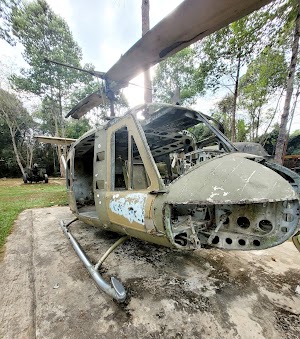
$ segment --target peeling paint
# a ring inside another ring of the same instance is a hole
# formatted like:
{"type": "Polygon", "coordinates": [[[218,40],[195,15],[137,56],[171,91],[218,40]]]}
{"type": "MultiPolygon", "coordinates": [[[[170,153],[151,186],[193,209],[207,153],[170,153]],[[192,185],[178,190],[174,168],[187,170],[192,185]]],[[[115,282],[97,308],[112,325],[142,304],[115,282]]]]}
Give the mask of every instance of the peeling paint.
{"type": "Polygon", "coordinates": [[[224,190],[224,188],[222,187],[214,186],[213,189],[214,191],[219,190],[225,191],[224,190]]]}
{"type": "Polygon", "coordinates": [[[219,193],[211,193],[210,197],[208,198],[209,202],[214,196],[219,196],[219,193]]]}
{"type": "Polygon", "coordinates": [[[139,193],[132,193],[128,194],[124,197],[119,198],[119,194],[113,195],[112,199],[109,204],[109,207],[113,213],[120,215],[127,219],[130,223],[135,222],[144,225],[145,204],[147,196],[147,194],[139,193]]]}
{"type": "Polygon", "coordinates": [[[101,144],[98,144],[98,148],[100,149],[101,148],[101,144]]]}

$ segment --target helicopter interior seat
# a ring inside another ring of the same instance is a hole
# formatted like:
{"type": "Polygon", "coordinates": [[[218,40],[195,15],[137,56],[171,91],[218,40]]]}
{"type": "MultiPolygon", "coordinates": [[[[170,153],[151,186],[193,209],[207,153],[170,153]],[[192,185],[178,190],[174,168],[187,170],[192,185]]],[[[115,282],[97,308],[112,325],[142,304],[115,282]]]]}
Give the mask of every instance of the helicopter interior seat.
{"type": "Polygon", "coordinates": [[[150,180],[145,169],[145,167],[142,161],[135,161],[133,162],[132,171],[133,178],[132,187],[134,189],[147,189],[150,185],[150,180]]]}
{"type": "Polygon", "coordinates": [[[127,188],[126,179],[127,181],[127,174],[125,170],[124,169],[124,165],[125,161],[120,157],[117,157],[115,161],[115,168],[114,172],[115,184],[114,183],[115,190],[126,190],[127,188]]]}
{"type": "MultiPolygon", "coordinates": [[[[144,163],[141,161],[134,160],[132,164],[132,189],[147,189],[150,185],[150,180],[145,169],[144,163]]],[[[125,181],[126,189],[128,189],[128,176],[129,174],[128,161],[125,161],[123,167],[123,173],[125,181]]]]}

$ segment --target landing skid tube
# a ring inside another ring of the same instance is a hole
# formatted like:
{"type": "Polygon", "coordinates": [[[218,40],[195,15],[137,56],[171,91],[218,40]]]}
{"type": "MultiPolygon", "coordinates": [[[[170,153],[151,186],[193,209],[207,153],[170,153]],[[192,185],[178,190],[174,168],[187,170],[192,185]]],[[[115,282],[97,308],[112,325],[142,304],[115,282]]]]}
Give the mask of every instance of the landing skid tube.
{"type": "Polygon", "coordinates": [[[298,231],[292,238],[292,240],[295,246],[300,253],[300,231],[298,231]]]}
{"type": "Polygon", "coordinates": [[[68,229],[70,225],[77,220],[77,218],[65,224],[63,220],[60,221],[60,225],[63,231],[66,236],[70,241],[75,251],[100,289],[113,298],[119,302],[123,302],[126,298],[126,292],[124,287],[120,281],[114,277],[111,277],[111,285],[106,282],[102,277],[98,271],[98,269],[110,253],[117,247],[127,240],[129,236],[125,236],[121,238],[114,244],[109,248],[96,265],[93,265],[75,238],[68,229]]]}

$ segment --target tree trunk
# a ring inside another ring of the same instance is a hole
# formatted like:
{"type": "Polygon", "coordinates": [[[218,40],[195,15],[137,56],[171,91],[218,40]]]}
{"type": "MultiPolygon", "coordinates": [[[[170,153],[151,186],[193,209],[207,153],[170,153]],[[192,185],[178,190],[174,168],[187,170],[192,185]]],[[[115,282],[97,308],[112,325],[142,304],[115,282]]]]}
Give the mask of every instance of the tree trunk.
{"type": "Polygon", "coordinates": [[[259,130],[260,121],[261,111],[261,107],[260,107],[258,112],[256,122],[257,120],[256,125],[256,133],[254,141],[257,142],[258,138],[259,130]]]}
{"type": "MultiPolygon", "coordinates": [[[[60,88],[59,91],[59,107],[60,119],[59,119],[61,126],[61,136],[64,137],[65,137],[64,119],[63,114],[62,102],[62,98],[60,88]]],[[[60,150],[59,160],[60,166],[61,177],[65,177],[65,170],[61,160],[61,157],[63,154],[66,159],[66,147],[68,146],[58,146],[58,147],[60,150]]]]}
{"type": "Polygon", "coordinates": [[[234,142],[236,141],[236,116],[237,100],[238,94],[239,78],[241,63],[241,58],[239,55],[238,59],[237,70],[235,82],[234,98],[233,105],[232,117],[231,134],[231,141],[234,142]]]}
{"type": "MultiPolygon", "coordinates": [[[[54,101],[52,101],[53,107],[53,116],[55,128],[55,136],[59,137],[61,136],[59,132],[59,126],[58,124],[60,120],[61,122],[61,114],[60,110],[57,109],[57,105],[54,104],[54,101]],[[59,112],[59,113],[56,112],[60,111],[59,112]]],[[[62,153],[61,146],[59,145],[57,145],[57,150],[58,162],[60,165],[60,169],[61,177],[65,177],[65,173],[64,168],[61,162],[61,157],[62,153]]]]}
{"type": "Polygon", "coordinates": [[[22,163],[20,159],[19,153],[17,148],[15,140],[15,136],[16,132],[13,130],[12,126],[9,125],[9,128],[11,136],[13,147],[16,158],[16,160],[20,169],[22,173],[22,175],[25,175],[25,172],[22,163]]]}
{"type": "Polygon", "coordinates": [[[60,117],[59,121],[60,119],[61,129],[61,136],[64,137],[65,137],[64,119],[63,114],[62,102],[62,98],[60,88],[59,90],[59,109],[60,117]]]}
{"type": "Polygon", "coordinates": [[[289,115],[290,107],[291,100],[293,91],[295,74],[296,70],[297,61],[297,57],[299,46],[300,21],[300,1],[298,1],[297,16],[295,23],[295,28],[292,49],[292,53],[287,82],[287,86],[286,95],[283,113],[282,112],[281,120],[275,153],[275,157],[274,159],[276,163],[281,164],[283,163],[284,152],[284,148],[285,144],[287,131],[286,130],[289,115]]]}
{"type": "MultiPolygon", "coordinates": [[[[150,6],[149,4],[149,0],[142,0],[142,35],[144,35],[148,32],[150,28],[149,19],[149,10],[150,6]]],[[[147,103],[151,103],[152,101],[152,86],[150,74],[150,69],[144,71],[144,102],[147,103]]]]}
{"type": "Polygon", "coordinates": [[[287,151],[289,139],[289,137],[292,125],[295,111],[298,100],[298,98],[300,94],[300,89],[299,84],[296,92],[295,99],[291,112],[290,116],[291,114],[290,120],[289,127],[287,132],[285,141],[284,145],[283,154],[285,155],[287,151]]]}
{"type": "Polygon", "coordinates": [[[171,99],[171,104],[176,105],[180,105],[180,89],[178,85],[176,85],[175,90],[171,99]]]}
{"type": "Polygon", "coordinates": [[[33,144],[32,147],[30,149],[30,161],[29,166],[32,167],[33,163],[33,144]]]}

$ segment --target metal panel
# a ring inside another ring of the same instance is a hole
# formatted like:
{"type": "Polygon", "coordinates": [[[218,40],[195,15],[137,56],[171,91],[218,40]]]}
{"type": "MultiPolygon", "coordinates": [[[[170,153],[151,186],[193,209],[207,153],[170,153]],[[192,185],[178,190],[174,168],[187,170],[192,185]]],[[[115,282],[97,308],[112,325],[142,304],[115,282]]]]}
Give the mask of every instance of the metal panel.
{"type": "Polygon", "coordinates": [[[185,0],[170,14],[149,31],[119,59],[119,60],[106,74],[107,80],[118,82],[111,88],[119,88],[125,86],[130,79],[157,63],[210,34],[270,2],[270,0],[249,0],[245,1],[237,0],[185,0]]]}

